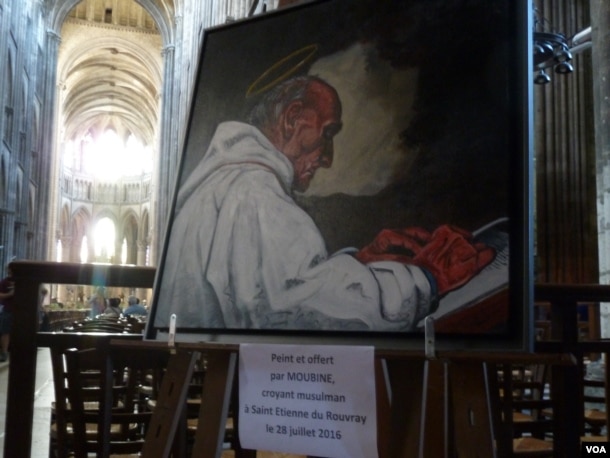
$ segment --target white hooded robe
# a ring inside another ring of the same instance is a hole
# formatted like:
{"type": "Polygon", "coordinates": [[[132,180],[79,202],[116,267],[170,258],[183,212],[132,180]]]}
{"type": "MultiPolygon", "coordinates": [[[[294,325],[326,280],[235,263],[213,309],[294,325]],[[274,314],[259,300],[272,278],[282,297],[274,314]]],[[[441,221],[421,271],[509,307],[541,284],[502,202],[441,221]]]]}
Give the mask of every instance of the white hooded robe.
{"type": "Polygon", "coordinates": [[[215,328],[402,331],[411,329],[431,311],[432,289],[426,276],[419,267],[392,262],[380,262],[364,265],[349,254],[328,255],[323,238],[310,216],[293,201],[290,192],[294,170],[288,159],[256,128],[239,122],[226,122],[219,126],[207,152],[181,188],[178,197],[156,299],[155,327],[169,326],[170,314],[177,314],[177,327],[215,328]]]}

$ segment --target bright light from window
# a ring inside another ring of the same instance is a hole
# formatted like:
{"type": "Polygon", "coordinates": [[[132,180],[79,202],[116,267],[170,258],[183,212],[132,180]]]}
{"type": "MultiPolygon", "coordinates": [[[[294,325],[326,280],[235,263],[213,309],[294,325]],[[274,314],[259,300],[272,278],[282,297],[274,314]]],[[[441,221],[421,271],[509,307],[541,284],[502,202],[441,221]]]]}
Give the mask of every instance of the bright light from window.
{"type": "Polygon", "coordinates": [[[85,153],[86,157],[86,166],[85,170],[89,173],[93,174],[103,180],[111,180],[117,178],[118,170],[117,170],[121,163],[122,155],[124,148],[116,132],[112,130],[107,130],[102,135],[98,142],[88,143],[85,145],[86,149],[85,153]]]}
{"type": "Polygon", "coordinates": [[[57,242],[56,247],[57,255],[56,253],[56,258],[57,262],[61,262],[62,260],[62,244],[61,239],[58,239],[57,242]]]}
{"type": "MultiPolygon", "coordinates": [[[[105,181],[111,181],[126,176],[138,176],[144,173],[150,173],[152,169],[152,149],[143,145],[134,135],[130,135],[124,143],[114,130],[108,129],[95,141],[89,133],[82,141],[84,167],[84,171],[105,181]]],[[[70,165],[74,163],[73,158],[76,153],[71,150],[69,155],[66,147],[65,161],[71,160],[70,165]]]]}
{"type": "Polygon", "coordinates": [[[125,164],[125,168],[123,174],[128,176],[133,175],[138,175],[144,173],[150,173],[152,169],[152,150],[148,147],[144,146],[134,135],[130,135],[126,142],[125,155],[126,159],[125,164]]]}
{"type": "Polygon", "coordinates": [[[102,218],[96,225],[94,233],[94,246],[96,258],[100,259],[104,261],[109,261],[111,257],[113,257],[115,253],[115,227],[113,222],[108,218],[102,218]]]}
{"type": "Polygon", "coordinates": [[[88,247],[87,236],[83,236],[82,243],[81,241],[80,257],[81,263],[86,263],[88,260],[88,247]]]}
{"type": "Polygon", "coordinates": [[[122,244],[121,255],[121,262],[122,264],[126,264],[127,260],[127,242],[125,237],[122,244]]]}
{"type": "Polygon", "coordinates": [[[73,167],[75,167],[74,160],[74,143],[73,141],[69,141],[65,144],[64,149],[64,166],[72,168],[73,167]]]}

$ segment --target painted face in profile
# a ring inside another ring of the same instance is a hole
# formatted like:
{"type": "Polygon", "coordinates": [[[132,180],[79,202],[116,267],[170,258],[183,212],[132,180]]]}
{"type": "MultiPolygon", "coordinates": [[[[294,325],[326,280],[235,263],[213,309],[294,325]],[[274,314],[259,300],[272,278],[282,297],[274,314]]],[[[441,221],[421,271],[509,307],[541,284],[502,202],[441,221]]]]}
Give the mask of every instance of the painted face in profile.
{"type": "Polygon", "coordinates": [[[331,87],[321,82],[312,82],[308,91],[307,103],[302,108],[294,123],[294,132],[290,142],[291,154],[287,154],[293,165],[294,170],[293,189],[300,192],[307,190],[316,172],[320,167],[327,168],[332,166],[334,151],[333,139],[341,129],[341,105],[336,91],[331,87]]]}

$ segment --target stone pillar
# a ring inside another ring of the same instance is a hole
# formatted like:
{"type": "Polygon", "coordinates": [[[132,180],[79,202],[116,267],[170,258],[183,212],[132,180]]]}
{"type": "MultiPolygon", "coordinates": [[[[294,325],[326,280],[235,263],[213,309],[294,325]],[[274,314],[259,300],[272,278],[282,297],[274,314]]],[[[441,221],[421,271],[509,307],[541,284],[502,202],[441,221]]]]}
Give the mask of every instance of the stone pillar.
{"type": "MultiPolygon", "coordinates": [[[[593,135],[592,83],[596,76],[591,67],[591,49],[574,56],[573,63],[574,73],[560,75],[549,69],[551,80],[547,85],[534,85],[534,102],[536,189],[536,281],[543,283],[586,283],[597,282],[599,277],[596,208],[596,185],[592,178],[595,174],[596,156],[593,135]]],[[[589,26],[592,21],[588,1],[560,0],[546,1],[536,0],[538,19],[544,21],[546,32],[561,33],[569,36],[589,26]]]]}
{"type": "MultiPolygon", "coordinates": [[[[58,51],[60,40],[59,35],[51,30],[47,32],[44,76],[45,80],[43,108],[41,115],[42,136],[40,156],[40,183],[47,183],[47,186],[42,186],[37,197],[37,207],[41,214],[38,219],[41,234],[49,234],[46,245],[47,259],[53,259],[54,243],[54,235],[60,227],[61,186],[56,185],[60,182],[61,172],[61,144],[56,141],[56,134],[59,118],[55,101],[56,97],[56,78],[58,51]]],[[[67,260],[71,258],[67,256],[63,257],[67,260]]],[[[65,244],[64,249],[68,248],[65,244]]]]}
{"type": "MultiPolygon", "coordinates": [[[[610,130],[610,3],[606,0],[591,0],[591,19],[593,48],[592,49],[592,62],[594,78],[593,88],[594,94],[594,114],[597,178],[597,186],[599,257],[600,284],[610,284],[610,130]]],[[[601,309],[601,331],[602,337],[610,337],[610,304],[602,304],[601,309]]]]}
{"type": "MultiPolygon", "coordinates": [[[[137,240],[137,260],[136,262],[138,266],[146,266],[146,254],[148,243],[146,240],[137,240]]],[[[136,296],[142,301],[144,298],[149,303],[151,298],[149,297],[150,291],[144,288],[136,288],[136,296]]]]}
{"type": "Polygon", "coordinates": [[[180,128],[174,120],[174,97],[179,98],[174,92],[174,83],[175,51],[174,46],[168,46],[163,51],[164,65],[163,90],[161,122],[159,131],[161,135],[159,150],[157,154],[156,195],[157,195],[156,208],[151,208],[154,212],[154,227],[159,229],[155,236],[155,243],[152,254],[154,260],[161,251],[165,235],[162,231],[166,225],[165,217],[170,213],[171,197],[179,159],[176,140],[180,128]]]}
{"type": "Polygon", "coordinates": [[[7,275],[7,267],[11,260],[13,255],[13,238],[14,216],[11,212],[0,212],[0,240],[2,243],[0,246],[0,279],[7,275]]]}
{"type": "Polygon", "coordinates": [[[145,266],[146,264],[146,252],[148,244],[146,240],[139,240],[136,242],[137,246],[137,254],[136,265],[141,266],[145,266]]]}
{"type": "Polygon", "coordinates": [[[71,236],[64,236],[59,240],[61,240],[62,248],[62,258],[61,260],[65,262],[70,262],[72,259],[72,250],[73,246],[72,245],[73,241],[71,236]]]}
{"type": "MultiPolygon", "coordinates": [[[[64,236],[60,238],[62,245],[62,262],[71,262],[72,258],[73,238],[70,236],[64,236]]],[[[71,286],[63,284],[57,284],[52,290],[52,294],[54,293],[58,301],[63,303],[67,302],[69,298],[68,289],[71,286]]]]}

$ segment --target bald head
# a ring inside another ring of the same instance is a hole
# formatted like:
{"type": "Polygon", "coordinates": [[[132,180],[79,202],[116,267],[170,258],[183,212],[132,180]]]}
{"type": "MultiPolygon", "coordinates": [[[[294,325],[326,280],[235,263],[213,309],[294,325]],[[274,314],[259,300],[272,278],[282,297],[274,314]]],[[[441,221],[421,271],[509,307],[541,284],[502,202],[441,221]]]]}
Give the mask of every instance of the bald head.
{"type": "Polygon", "coordinates": [[[249,121],[266,135],[273,145],[289,159],[294,169],[293,189],[303,191],[307,189],[317,169],[321,167],[331,167],[334,154],[333,138],[341,130],[341,103],[336,90],[322,79],[315,77],[308,76],[294,78],[279,85],[270,92],[265,97],[253,110],[249,121]]]}

